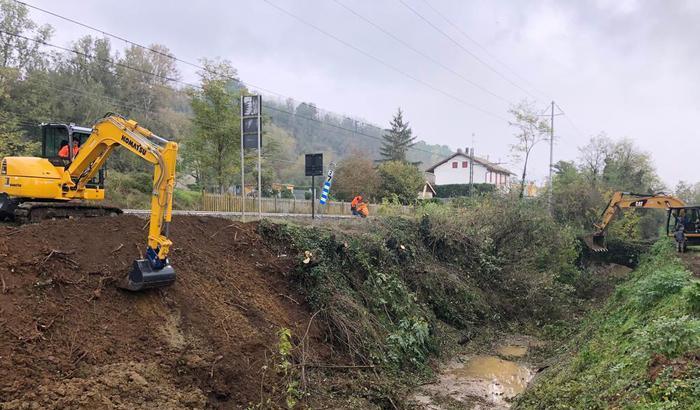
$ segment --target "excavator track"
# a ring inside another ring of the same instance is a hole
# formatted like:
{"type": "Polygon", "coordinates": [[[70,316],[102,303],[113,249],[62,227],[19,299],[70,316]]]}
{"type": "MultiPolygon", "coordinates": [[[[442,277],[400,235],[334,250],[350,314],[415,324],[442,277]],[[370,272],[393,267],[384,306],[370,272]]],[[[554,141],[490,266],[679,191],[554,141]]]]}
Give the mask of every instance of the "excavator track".
{"type": "Polygon", "coordinates": [[[34,223],[48,219],[75,218],[109,216],[115,216],[123,213],[120,208],[109,206],[73,201],[66,202],[23,202],[16,207],[14,211],[14,220],[22,224],[29,223],[34,223]]]}

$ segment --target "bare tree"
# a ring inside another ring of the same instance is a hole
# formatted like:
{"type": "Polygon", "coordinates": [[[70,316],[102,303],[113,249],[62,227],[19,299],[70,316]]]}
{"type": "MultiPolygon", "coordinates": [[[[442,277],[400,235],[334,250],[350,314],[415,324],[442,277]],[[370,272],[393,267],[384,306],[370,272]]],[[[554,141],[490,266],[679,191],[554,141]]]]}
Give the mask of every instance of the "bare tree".
{"type": "Polygon", "coordinates": [[[523,198],[529,158],[533,147],[541,141],[547,140],[549,136],[550,128],[546,120],[539,116],[533,104],[525,100],[510,108],[509,113],[513,116],[513,120],[508,123],[516,129],[516,143],[511,145],[511,151],[516,159],[523,161],[523,165],[520,192],[518,197],[523,198]]]}
{"type": "Polygon", "coordinates": [[[579,148],[579,155],[580,167],[593,187],[595,187],[599,178],[603,173],[606,162],[611,153],[613,144],[605,133],[601,133],[596,137],[591,138],[585,146],[579,148]]]}

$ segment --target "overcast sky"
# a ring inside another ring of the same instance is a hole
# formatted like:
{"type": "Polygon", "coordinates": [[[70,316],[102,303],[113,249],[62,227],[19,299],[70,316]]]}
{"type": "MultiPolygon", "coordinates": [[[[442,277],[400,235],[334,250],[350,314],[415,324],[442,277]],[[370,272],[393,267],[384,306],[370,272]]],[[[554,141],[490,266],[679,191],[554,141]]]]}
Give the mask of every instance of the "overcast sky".
{"type": "MultiPolygon", "coordinates": [[[[513,130],[506,122],[509,103],[528,98],[544,111],[553,98],[567,115],[555,117],[555,160],[577,158],[577,149],[591,136],[605,131],[612,139],[631,137],[641,149],[651,153],[663,181],[672,188],[680,178],[693,182],[700,180],[689,170],[700,151],[699,131],[700,1],[665,1],[605,0],[587,1],[337,0],[425,55],[420,55],[331,0],[268,0],[362,51],[351,48],[297,20],[263,1],[133,1],[27,0],[31,4],[62,14],[140,43],[166,45],[178,58],[193,61],[203,57],[230,59],[245,82],[303,101],[315,102],[320,108],[359,117],[385,127],[399,105],[420,139],[456,148],[474,145],[479,155],[504,162],[516,173],[519,165],[511,161],[509,146],[513,141],[513,130]],[[401,74],[374,59],[382,60],[406,73],[401,74]],[[460,30],[449,25],[435,10],[450,19],[460,30]],[[430,23],[446,33],[453,41],[439,33],[430,23]]],[[[33,19],[55,26],[54,41],[64,46],[83,35],[96,33],[32,10],[33,19]]],[[[545,143],[537,146],[531,171],[538,179],[546,175],[549,150],[545,143]]],[[[180,67],[184,80],[197,82],[196,74],[185,66],[180,67]]]]}

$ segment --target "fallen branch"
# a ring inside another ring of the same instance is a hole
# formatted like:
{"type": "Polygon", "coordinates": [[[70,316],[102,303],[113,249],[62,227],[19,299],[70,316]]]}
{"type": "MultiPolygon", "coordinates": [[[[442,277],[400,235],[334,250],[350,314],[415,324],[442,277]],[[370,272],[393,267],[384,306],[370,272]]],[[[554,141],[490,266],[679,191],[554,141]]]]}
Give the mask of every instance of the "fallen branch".
{"type": "MultiPolygon", "coordinates": [[[[237,224],[230,224],[218,230],[213,234],[209,237],[212,238],[218,234],[220,232],[228,228],[233,227],[237,224]]],[[[237,236],[237,231],[236,234],[237,236]]]]}
{"type": "Polygon", "coordinates": [[[290,300],[295,303],[295,304],[300,305],[300,303],[291,297],[287,295],[280,293],[277,295],[282,296],[290,300]]]}
{"type": "Polygon", "coordinates": [[[20,230],[22,229],[16,229],[14,230],[13,230],[4,234],[3,236],[6,237],[14,235],[22,231],[20,230]]]}
{"type": "Polygon", "coordinates": [[[306,339],[308,335],[313,319],[324,309],[320,309],[313,314],[308,322],[307,327],[305,333],[300,342],[301,347],[302,351],[301,358],[301,374],[302,384],[305,390],[307,386],[306,375],[306,339]]]}
{"type": "Polygon", "coordinates": [[[210,373],[210,378],[213,378],[214,374],[214,368],[217,362],[224,358],[222,357],[224,356],[220,355],[216,357],[212,364],[211,370],[210,373]]]}
{"type": "Polygon", "coordinates": [[[115,249],[110,252],[113,253],[114,253],[118,251],[123,248],[124,244],[123,243],[121,244],[115,249]]]}
{"type": "Polygon", "coordinates": [[[43,266],[49,259],[55,256],[70,264],[74,268],[78,268],[79,264],[74,260],[67,256],[70,255],[74,252],[65,252],[58,250],[52,249],[39,265],[39,267],[43,266]]]}

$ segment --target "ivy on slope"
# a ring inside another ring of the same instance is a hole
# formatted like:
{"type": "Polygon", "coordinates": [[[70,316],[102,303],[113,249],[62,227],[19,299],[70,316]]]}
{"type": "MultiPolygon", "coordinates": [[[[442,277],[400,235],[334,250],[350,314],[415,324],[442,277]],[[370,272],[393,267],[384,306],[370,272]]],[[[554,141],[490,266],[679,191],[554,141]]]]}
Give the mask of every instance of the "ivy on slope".
{"type": "Polygon", "coordinates": [[[636,409],[700,409],[700,283],[685,267],[676,255],[670,242],[664,239],[653,246],[628,281],[620,285],[603,308],[590,314],[582,323],[578,336],[571,341],[558,364],[547,370],[517,402],[517,408],[556,409],[582,408],[593,409],[615,408],[636,409]]]}

